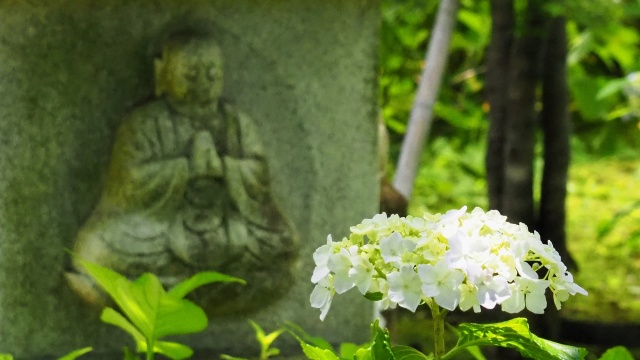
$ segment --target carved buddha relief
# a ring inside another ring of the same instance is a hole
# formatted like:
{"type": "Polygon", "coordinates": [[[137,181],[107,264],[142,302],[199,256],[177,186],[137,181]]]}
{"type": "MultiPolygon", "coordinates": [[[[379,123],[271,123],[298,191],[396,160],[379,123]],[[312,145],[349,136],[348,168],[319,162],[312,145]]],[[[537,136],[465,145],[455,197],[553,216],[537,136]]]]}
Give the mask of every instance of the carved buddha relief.
{"type": "MultiPolygon", "coordinates": [[[[255,309],[285,293],[292,282],[292,268],[297,249],[295,230],[273,200],[269,172],[259,134],[252,120],[221,98],[223,86],[223,60],[221,50],[211,38],[194,36],[173,36],[163,44],[162,55],[155,63],[156,94],[153,100],[133,110],[123,121],[118,129],[104,189],[97,205],[77,236],[74,252],[78,257],[106,266],[129,277],[136,277],[145,272],[153,272],[169,287],[199,271],[212,270],[243,278],[247,281],[247,285],[211,285],[198,290],[193,297],[211,314],[228,314],[255,309]]],[[[74,271],[67,276],[72,287],[87,300],[101,299],[102,295],[78,263],[74,263],[74,271]]]]}

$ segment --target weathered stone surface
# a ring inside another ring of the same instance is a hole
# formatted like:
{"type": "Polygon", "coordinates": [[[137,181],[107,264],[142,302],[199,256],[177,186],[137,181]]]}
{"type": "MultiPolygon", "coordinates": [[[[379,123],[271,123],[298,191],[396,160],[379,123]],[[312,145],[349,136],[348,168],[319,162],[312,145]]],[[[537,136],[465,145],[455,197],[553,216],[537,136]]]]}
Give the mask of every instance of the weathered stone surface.
{"type": "MultiPolygon", "coordinates": [[[[337,237],[346,234],[350,225],[372,215],[377,208],[375,87],[378,15],[376,0],[281,1],[243,0],[207,1],[128,1],[37,0],[0,2],[0,351],[13,353],[19,359],[34,359],[49,355],[60,355],[78,347],[93,346],[96,354],[115,359],[128,339],[118,329],[99,323],[99,311],[84,303],[67,285],[64,274],[72,265],[66,249],[72,249],[80,230],[90,217],[104,190],[117,130],[127,114],[153,96],[153,61],[164,37],[180,29],[205,28],[216,36],[225,60],[223,96],[255,122],[269,169],[273,200],[301,237],[291,290],[268,307],[232,317],[212,318],[209,331],[182,339],[203,354],[208,351],[251,356],[257,351],[247,319],[251,318],[269,330],[286,321],[294,322],[311,333],[326,337],[330,342],[365,340],[373,311],[358,295],[337,297],[327,320],[321,323],[307,301],[313,286],[309,281],[313,267],[312,252],[325,241],[328,232],[337,237]]],[[[298,350],[293,341],[283,336],[285,353],[298,350]]]]}

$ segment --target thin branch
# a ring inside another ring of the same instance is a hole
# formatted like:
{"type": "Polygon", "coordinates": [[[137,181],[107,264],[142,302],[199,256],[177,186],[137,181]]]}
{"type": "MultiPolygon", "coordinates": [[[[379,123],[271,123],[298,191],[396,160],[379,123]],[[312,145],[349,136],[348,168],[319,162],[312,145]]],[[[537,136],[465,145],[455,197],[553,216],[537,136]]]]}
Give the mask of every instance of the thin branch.
{"type": "Polygon", "coordinates": [[[411,113],[407,130],[404,138],[393,184],[394,188],[408,200],[411,195],[425,140],[431,127],[433,107],[436,101],[443,75],[448,54],[450,40],[456,20],[456,16],[459,5],[459,0],[442,0],[439,7],[434,28],[431,35],[425,58],[425,65],[411,113]]]}

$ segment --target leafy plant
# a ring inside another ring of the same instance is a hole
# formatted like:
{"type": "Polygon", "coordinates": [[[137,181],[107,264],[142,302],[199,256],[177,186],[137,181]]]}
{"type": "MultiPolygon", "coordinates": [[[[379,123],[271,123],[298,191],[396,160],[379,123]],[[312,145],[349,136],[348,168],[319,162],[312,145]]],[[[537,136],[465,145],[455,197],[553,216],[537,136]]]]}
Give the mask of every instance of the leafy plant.
{"type": "MultiPolygon", "coordinates": [[[[107,306],[103,311],[100,319],[106,323],[117,326],[132,336],[136,344],[136,352],[146,353],[146,360],[153,359],[155,353],[162,354],[172,359],[186,359],[193,354],[192,349],[185,345],[173,342],[159,340],[167,336],[200,332],[207,327],[208,321],[204,310],[184,297],[190,292],[198,287],[215,282],[236,282],[244,284],[244,280],[214,272],[201,272],[182,282],[167,292],[162,286],[158,278],[150,273],[145,273],[133,282],[112,270],[83,260],[79,260],[86,270],[106,292],[110,295],[121,310],[121,313],[107,306]]],[[[136,355],[125,352],[128,358],[135,359],[136,355]]]]}
{"type": "MultiPolygon", "coordinates": [[[[586,350],[557,343],[540,338],[530,332],[526,318],[518,318],[495,324],[462,324],[460,327],[458,344],[441,358],[450,359],[461,350],[481,346],[496,346],[512,348],[518,350],[524,358],[539,359],[555,359],[559,360],[584,359],[586,350]]],[[[339,360],[343,359],[374,360],[382,359],[387,360],[427,360],[434,359],[433,355],[428,355],[410,347],[400,345],[392,346],[388,330],[383,330],[377,321],[372,324],[372,341],[354,349],[354,356],[346,358],[335,353],[333,349],[315,345],[307,342],[295,333],[294,335],[299,341],[303,351],[308,358],[314,360],[339,360]]],[[[480,353],[473,350],[472,354],[478,358],[484,358],[480,353]]],[[[614,354],[622,353],[623,350],[617,349],[614,354]]],[[[609,356],[606,360],[618,359],[609,356]]]]}
{"type": "Polygon", "coordinates": [[[274,331],[268,334],[266,334],[262,328],[255,322],[250,320],[250,325],[254,328],[256,335],[256,339],[260,345],[261,349],[259,360],[266,360],[270,357],[280,354],[280,350],[271,346],[274,341],[286,330],[281,328],[274,331]]]}
{"type": "MultiPolygon", "coordinates": [[[[248,321],[254,329],[256,335],[256,339],[260,346],[260,351],[259,360],[266,360],[269,358],[280,354],[280,350],[277,348],[271,346],[274,341],[286,330],[284,328],[280,328],[268,334],[265,333],[265,332],[258,324],[251,320],[248,321]]],[[[220,358],[227,360],[246,360],[248,359],[223,354],[220,358]]]]}

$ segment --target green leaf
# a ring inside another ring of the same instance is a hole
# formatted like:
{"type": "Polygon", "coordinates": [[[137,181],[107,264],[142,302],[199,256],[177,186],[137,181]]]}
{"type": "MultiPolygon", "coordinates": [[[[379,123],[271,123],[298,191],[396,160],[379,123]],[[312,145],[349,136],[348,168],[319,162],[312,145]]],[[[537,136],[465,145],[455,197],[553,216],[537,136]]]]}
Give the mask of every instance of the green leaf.
{"type": "Polygon", "coordinates": [[[332,345],[324,339],[320,337],[315,337],[308,334],[299,326],[290,322],[286,322],[286,330],[300,342],[304,342],[312,345],[319,348],[328,350],[333,351],[332,345]]]}
{"type": "Polygon", "coordinates": [[[92,347],[86,347],[84,348],[75,350],[59,358],[58,360],[74,360],[79,357],[93,350],[92,347]]]}
{"type": "Polygon", "coordinates": [[[574,103],[577,109],[586,120],[599,120],[607,111],[609,107],[607,103],[601,99],[597,99],[597,95],[604,83],[604,79],[600,78],[593,78],[585,76],[579,77],[573,76],[570,80],[569,84],[574,103]]]}
{"type": "Polygon", "coordinates": [[[278,329],[272,332],[267,335],[264,331],[258,324],[251,320],[248,320],[254,329],[256,334],[256,337],[259,343],[264,346],[265,349],[269,347],[273,342],[277,338],[286,330],[284,329],[278,329]]]}
{"type": "Polygon", "coordinates": [[[315,337],[311,337],[298,326],[292,323],[287,323],[286,329],[293,337],[297,339],[300,344],[305,355],[312,360],[340,360],[340,358],[333,352],[330,344],[323,339],[315,337]],[[327,347],[323,347],[311,345],[306,342],[306,339],[311,339],[321,344],[321,346],[329,346],[327,347]]]}
{"type": "Polygon", "coordinates": [[[579,360],[584,359],[587,353],[585,349],[561,344],[546,340],[538,337],[531,333],[526,319],[522,318],[517,318],[505,322],[493,324],[460,324],[459,328],[460,332],[460,337],[458,341],[457,347],[478,346],[483,346],[487,345],[511,348],[518,350],[524,357],[536,359],[579,360]]]}
{"type": "Polygon", "coordinates": [[[100,318],[103,322],[119,327],[131,335],[136,343],[138,352],[139,350],[140,352],[142,347],[146,348],[147,339],[145,337],[140,331],[123,316],[112,308],[107,307],[103,311],[100,318]]]}
{"type": "Polygon", "coordinates": [[[391,348],[391,350],[396,360],[429,360],[433,357],[428,356],[421,352],[411,347],[407,346],[395,346],[391,348]]]}
{"type": "Polygon", "coordinates": [[[150,274],[144,274],[133,283],[123,276],[112,270],[84,260],[79,260],[86,270],[96,281],[113,299],[128,318],[147,339],[153,338],[153,331],[155,316],[159,299],[163,291],[158,279],[154,276],[150,274]]]}
{"type": "Polygon", "coordinates": [[[367,299],[373,301],[377,301],[382,300],[383,296],[384,295],[380,292],[368,292],[363,296],[367,299]]]}
{"type": "MultiPolygon", "coordinates": [[[[468,346],[464,348],[475,360],[487,360],[482,353],[479,347],[480,346],[468,346]]],[[[460,337],[460,331],[455,327],[450,324],[446,323],[445,324],[446,326],[448,330],[449,330],[457,336],[460,337]]]]}
{"type": "Polygon", "coordinates": [[[355,356],[355,360],[373,360],[372,354],[370,348],[371,347],[367,348],[361,348],[356,352],[355,356]]]}
{"type": "Polygon", "coordinates": [[[333,351],[326,349],[324,349],[304,343],[304,342],[300,341],[300,344],[304,353],[309,359],[314,360],[340,360],[340,358],[333,353],[333,351]]]}
{"type": "Polygon", "coordinates": [[[80,260],[83,266],[96,281],[114,300],[129,320],[144,336],[148,340],[154,340],[167,335],[185,334],[199,332],[206,328],[208,321],[205,313],[200,307],[187,300],[167,295],[156,275],[145,273],[133,282],[112,270],[86,261],[80,260]]]}
{"type": "Polygon", "coordinates": [[[160,299],[156,314],[153,334],[155,338],[160,338],[164,336],[171,335],[196,333],[206,329],[208,322],[207,316],[202,308],[187,300],[179,299],[179,300],[167,295],[160,299]]]}
{"type": "Polygon", "coordinates": [[[616,79],[608,81],[598,92],[596,96],[596,100],[600,100],[619,92],[627,85],[630,83],[625,77],[621,79],[616,79]]]}
{"type": "Polygon", "coordinates": [[[173,342],[161,341],[157,341],[154,346],[154,352],[164,355],[172,359],[177,360],[187,359],[193,355],[193,350],[189,347],[185,345],[173,342]]]}
{"type": "Polygon", "coordinates": [[[0,354],[0,360],[13,360],[13,359],[12,355],[8,354],[0,354]]]}
{"type": "Polygon", "coordinates": [[[263,359],[266,359],[272,356],[276,356],[280,354],[280,350],[277,348],[269,348],[265,351],[263,359]]]}
{"type": "Polygon", "coordinates": [[[263,360],[268,358],[279,354],[280,350],[276,348],[270,348],[271,344],[286,330],[282,328],[275,330],[267,335],[264,331],[258,324],[251,320],[249,321],[254,330],[256,334],[256,338],[261,347],[260,359],[263,360]]]}
{"type": "Polygon", "coordinates": [[[365,345],[356,351],[355,359],[360,360],[394,360],[396,359],[391,349],[391,344],[388,330],[383,330],[379,325],[379,321],[377,320],[371,325],[372,333],[372,342],[367,346],[365,345]]]}
{"type": "Polygon", "coordinates": [[[372,359],[377,360],[388,360],[395,359],[394,354],[391,349],[391,344],[388,330],[384,330],[379,326],[379,322],[377,319],[372,325],[373,338],[373,342],[371,346],[371,351],[372,359]]]}
{"type": "Polygon", "coordinates": [[[633,355],[629,351],[629,350],[622,346],[617,346],[607,350],[600,358],[599,360],[634,360],[633,355]]]}
{"type": "Polygon", "coordinates": [[[178,299],[183,298],[189,293],[199,287],[209,284],[219,282],[223,282],[227,283],[232,282],[237,282],[244,285],[247,283],[242,279],[211,271],[199,272],[188,279],[178,284],[170,290],[168,292],[169,295],[178,299]]]}
{"type": "Polygon", "coordinates": [[[339,357],[344,360],[348,359],[349,360],[353,360],[356,355],[357,351],[364,347],[365,346],[360,346],[356,344],[346,342],[348,343],[344,343],[340,344],[339,353],[339,357]]]}
{"type": "Polygon", "coordinates": [[[115,300],[126,315],[148,339],[156,339],[154,335],[159,308],[162,297],[166,294],[158,278],[154,274],[145,273],[133,282],[122,283],[115,300]]]}

